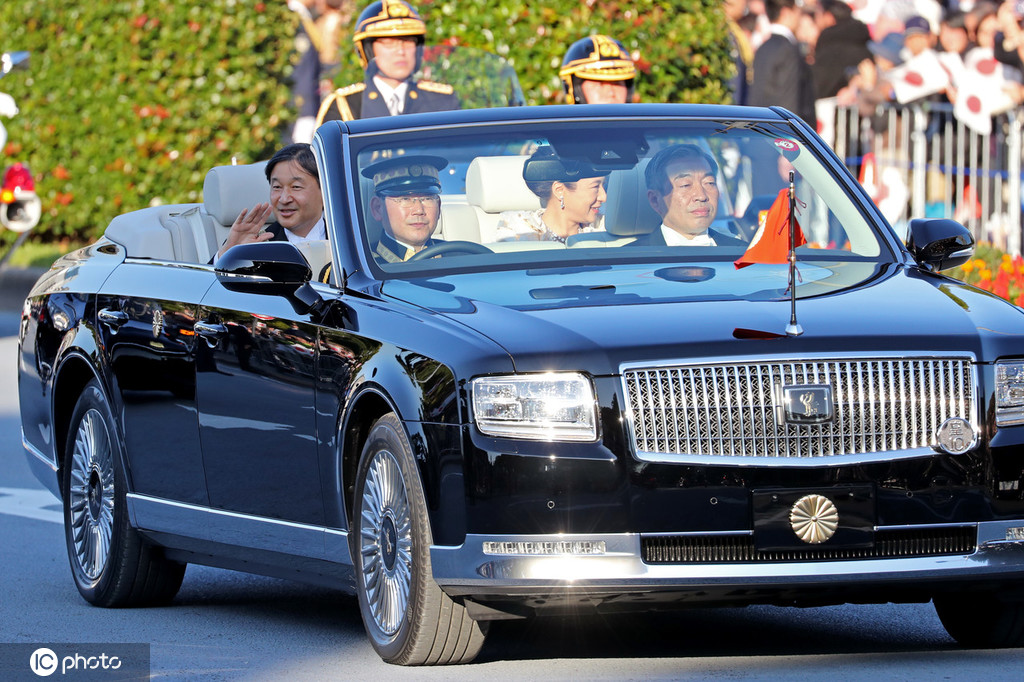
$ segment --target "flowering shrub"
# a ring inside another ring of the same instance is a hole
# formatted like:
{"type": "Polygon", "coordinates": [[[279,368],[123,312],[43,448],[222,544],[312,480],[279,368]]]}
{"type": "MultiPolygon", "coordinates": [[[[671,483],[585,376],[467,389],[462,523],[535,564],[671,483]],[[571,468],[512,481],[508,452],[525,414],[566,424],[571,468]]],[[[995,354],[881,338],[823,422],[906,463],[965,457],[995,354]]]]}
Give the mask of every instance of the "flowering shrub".
{"type": "Polygon", "coordinates": [[[947,272],[951,276],[990,292],[1019,306],[1024,307],[1024,259],[1020,255],[1012,256],[989,244],[981,243],[976,249],[975,257],[962,265],[947,272]]]}
{"type": "MultiPolygon", "coordinates": [[[[43,217],[32,238],[41,241],[92,241],[117,214],[159,203],[198,202],[206,172],[211,166],[265,159],[280,143],[282,133],[293,116],[288,85],[296,21],[284,2],[254,2],[247,0],[112,0],[108,2],[41,2],[37,0],[2,0],[0,19],[1,51],[26,50],[31,52],[28,68],[0,79],[0,90],[12,94],[21,112],[4,123],[9,132],[5,161],[22,160],[30,165],[43,206],[43,217]]],[[[9,241],[13,234],[4,230],[0,236],[9,241]]]]}

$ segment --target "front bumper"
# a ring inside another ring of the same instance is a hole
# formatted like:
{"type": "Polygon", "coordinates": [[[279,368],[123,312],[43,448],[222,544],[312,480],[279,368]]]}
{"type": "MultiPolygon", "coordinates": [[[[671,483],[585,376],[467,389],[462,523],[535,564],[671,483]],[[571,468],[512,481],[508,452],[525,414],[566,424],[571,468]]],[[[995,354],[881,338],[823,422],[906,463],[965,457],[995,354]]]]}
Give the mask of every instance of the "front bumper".
{"type": "Polygon", "coordinates": [[[674,594],[680,600],[702,592],[716,595],[715,600],[750,602],[750,594],[758,590],[780,594],[798,594],[801,590],[872,591],[876,588],[908,589],[917,594],[932,590],[967,589],[983,581],[988,585],[1024,583],[1024,519],[977,523],[977,549],[971,554],[912,558],[761,563],[712,563],[648,564],[641,559],[641,534],[625,534],[500,536],[468,535],[463,545],[455,547],[434,546],[430,549],[434,579],[447,594],[483,600],[503,600],[557,595],[635,597],[661,592],[674,594]],[[579,547],[593,548],[596,543],[604,543],[603,554],[546,554],[484,553],[485,543],[531,543],[555,543],[556,548],[579,547]]]}

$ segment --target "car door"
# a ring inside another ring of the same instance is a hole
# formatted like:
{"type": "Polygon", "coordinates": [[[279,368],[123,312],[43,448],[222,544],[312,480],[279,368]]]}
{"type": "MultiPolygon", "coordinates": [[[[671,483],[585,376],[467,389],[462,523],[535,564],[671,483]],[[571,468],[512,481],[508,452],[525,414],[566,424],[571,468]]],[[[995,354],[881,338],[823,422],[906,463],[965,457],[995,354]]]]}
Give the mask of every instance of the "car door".
{"type": "Polygon", "coordinates": [[[216,284],[202,302],[196,326],[197,340],[196,386],[203,457],[211,507],[244,515],[321,526],[324,519],[315,428],[316,416],[314,407],[317,327],[308,316],[297,315],[284,297],[234,292],[216,284]]]}
{"type": "Polygon", "coordinates": [[[122,401],[124,436],[132,491],[142,495],[205,506],[207,498],[196,408],[194,353],[196,340],[193,328],[199,304],[204,293],[216,280],[209,269],[149,261],[129,261],[114,269],[97,298],[97,318],[100,341],[115,383],[113,399],[122,401]]]}

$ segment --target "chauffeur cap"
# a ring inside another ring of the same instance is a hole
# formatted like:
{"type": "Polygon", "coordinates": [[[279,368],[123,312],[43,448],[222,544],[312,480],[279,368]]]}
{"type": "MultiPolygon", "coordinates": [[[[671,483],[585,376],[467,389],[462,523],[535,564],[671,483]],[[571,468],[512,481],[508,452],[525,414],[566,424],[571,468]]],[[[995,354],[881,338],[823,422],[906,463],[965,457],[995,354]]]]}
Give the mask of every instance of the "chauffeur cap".
{"type": "Polygon", "coordinates": [[[441,189],[439,171],[448,165],[448,161],[441,157],[429,155],[410,155],[390,158],[373,164],[362,170],[362,175],[373,180],[375,193],[381,196],[398,196],[406,194],[440,194],[441,189]]]}

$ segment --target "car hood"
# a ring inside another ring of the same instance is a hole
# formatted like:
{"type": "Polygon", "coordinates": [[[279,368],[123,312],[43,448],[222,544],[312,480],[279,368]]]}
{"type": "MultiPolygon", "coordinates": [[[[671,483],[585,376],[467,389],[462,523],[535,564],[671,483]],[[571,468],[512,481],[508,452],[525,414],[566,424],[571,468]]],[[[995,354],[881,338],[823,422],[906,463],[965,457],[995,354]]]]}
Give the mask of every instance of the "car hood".
{"type": "Polygon", "coordinates": [[[997,297],[952,279],[893,264],[877,266],[801,265],[795,317],[803,332],[795,336],[786,334],[792,311],[786,288],[786,267],[757,265],[736,273],[731,263],[683,267],[621,266],[465,274],[387,283],[383,293],[462,324],[491,339],[509,353],[518,372],[576,368],[596,375],[617,373],[624,364],[771,355],[775,357],[908,355],[970,353],[983,362],[1020,352],[1019,340],[1024,331],[1024,311],[997,297]]]}

